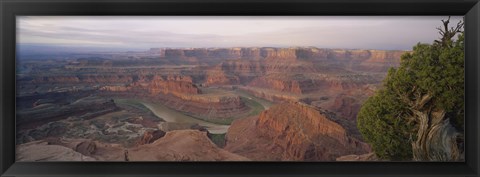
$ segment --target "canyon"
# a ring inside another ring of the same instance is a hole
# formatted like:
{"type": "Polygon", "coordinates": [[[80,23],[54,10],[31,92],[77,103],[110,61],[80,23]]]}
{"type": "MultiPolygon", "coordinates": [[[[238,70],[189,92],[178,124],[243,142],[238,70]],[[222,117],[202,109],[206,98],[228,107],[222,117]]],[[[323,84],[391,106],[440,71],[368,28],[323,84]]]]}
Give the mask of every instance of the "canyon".
{"type": "Polygon", "coordinates": [[[226,137],[226,149],[233,152],[255,160],[276,161],[329,161],[333,160],[337,157],[350,154],[362,154],[370,151],[370,147],[365,143],[349,135],[348,130],[331,120],[324,114],[313,107],[298,102],[294,103],[284,103],[273,106],[256,117],[238,120],[231,125],[226,137]]]}
{"type": "Polygon", "coordinates": [[[410,51],[345,49],[331,49],[308,47],[277,48],[271,47],[236,47],[232,48],[155,48],[140,52],[105,52],[70,54],[60,57],[37,56],[38,58],[19,59],[16,78],[17,84],[17,160],[26,161],[49,160],[95,161],[318,161],[373,159],[369,145],[364,143],[356,127],[356,116],[363,102],[378,89],[389,68],[399,66],[401,55],[410,51]],[[41,151],[49,153],[35,155],[41,151]]]}

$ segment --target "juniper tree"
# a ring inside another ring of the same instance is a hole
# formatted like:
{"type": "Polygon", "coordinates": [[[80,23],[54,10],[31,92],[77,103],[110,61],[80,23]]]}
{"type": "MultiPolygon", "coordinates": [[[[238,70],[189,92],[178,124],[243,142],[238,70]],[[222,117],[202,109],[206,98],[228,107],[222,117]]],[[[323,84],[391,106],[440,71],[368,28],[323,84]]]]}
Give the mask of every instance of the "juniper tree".
{"type": "Polygon", "coordinates": [[[365,140],[371,144],[375,152],[380,158],[396,160],[437,161],[456,161],[462,159],[464,130],[464,45],[463,22],[459,22],[455,28],[449,28],[450,17],[446,20],[442,20],[444,28],[437,28],[442,37],[431,44],[418,44],[413,47],[413,52],[402,54],[400,66],[389,70],[387,76],[383,82],[383,88],[365,102],[358,115],[358,127],[365,140]],[[455,35],[459,38],[454,40],[455,35]]]}

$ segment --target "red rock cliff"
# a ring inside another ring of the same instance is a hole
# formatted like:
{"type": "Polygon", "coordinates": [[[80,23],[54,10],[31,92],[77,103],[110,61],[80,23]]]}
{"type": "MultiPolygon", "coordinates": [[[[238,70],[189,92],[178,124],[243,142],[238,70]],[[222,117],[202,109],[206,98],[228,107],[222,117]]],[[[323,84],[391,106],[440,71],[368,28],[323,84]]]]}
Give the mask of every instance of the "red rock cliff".
{"type": "Polygon", "coordinates": [[[137,78],[138,80],[126,86],[105,86],[101,88],[101,90],[117,92],[134,91],[147,90],[150,94],[154,95],[161,94],[171,94],[177,96],[181,96],[187,94],[200,94],[201,92],[192,82],[192,78],[188,76],[174,76],[170,75],[165,78],[161,76],[157,75],[153,76],[144,76],[142,75],[137,78]]]}
{"type": "Polygon", "coordinates": [[[312,107],[298,103],[285,103],[273,106],[268,110],[261,113],[259,117],[252,117],[235,121],[231,126],[227,134],[227,144],[225,148],[231,152],[239,154],[255,160],[269,160],[320,161],[329,161],[341,156],[351,154],[363,154],[371,151],[368,145],[348,135],[346,130],[338,124],[328,119],[324,114],[312,107]]]}

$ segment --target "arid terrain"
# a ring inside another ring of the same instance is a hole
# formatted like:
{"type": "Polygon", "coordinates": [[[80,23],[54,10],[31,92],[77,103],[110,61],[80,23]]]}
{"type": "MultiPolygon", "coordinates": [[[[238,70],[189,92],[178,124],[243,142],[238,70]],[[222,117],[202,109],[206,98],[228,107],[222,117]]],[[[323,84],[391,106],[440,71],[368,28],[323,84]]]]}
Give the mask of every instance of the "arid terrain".
{"type": "Polygon", "coordinates": [[[364,142],[356,126],[356,116],[363,102],[379,88],[389,68],[399,66],[400,56],[407,51],[331,49],[310,47],[280,48],[263,47],[259,48],[153,48],[147,51],[127,52],[81,52],[50,56],[23,55],[17,64],[17,119],[17,161],[324,161],[373,159],[371,147],[364,142]]]}

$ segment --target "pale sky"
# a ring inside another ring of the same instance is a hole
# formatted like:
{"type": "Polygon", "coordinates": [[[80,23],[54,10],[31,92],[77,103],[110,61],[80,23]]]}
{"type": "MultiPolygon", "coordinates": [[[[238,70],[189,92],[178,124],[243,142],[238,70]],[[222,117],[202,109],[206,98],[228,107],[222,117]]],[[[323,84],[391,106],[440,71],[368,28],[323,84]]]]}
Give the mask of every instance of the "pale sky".
{"type": "MultiPolygon", "coordinates": [[[[313,16],[309,17],[303,16],[274,16],[270,17],[254,16],[233,17],[225,16],[219,17],[179,16],[69,16],[18,16],[17,21],[17,44],[48,44],[77,46],[144,49],[159,47],[290,47],[312,46],[322,48],[379,49],[404,50],[411,50],[413,45],[419,42],[429,43],[440,37],[436,28],[442,26],[441,20],[448,16],[330,16],[313,16]]],[[[464,17],[459,16],[451,18],[451,27],[464,17]]]]}

